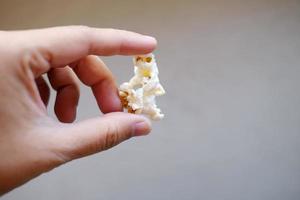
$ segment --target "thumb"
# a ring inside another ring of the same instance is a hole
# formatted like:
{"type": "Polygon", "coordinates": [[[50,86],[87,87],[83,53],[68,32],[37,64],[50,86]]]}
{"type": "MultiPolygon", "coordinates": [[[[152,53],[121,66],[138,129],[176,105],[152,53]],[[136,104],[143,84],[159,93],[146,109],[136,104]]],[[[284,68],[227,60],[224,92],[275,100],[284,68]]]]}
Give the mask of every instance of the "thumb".
{"type": "Polygon", "coordinates": [[[67,161],[82,157],[102,151],[110,148],[134,136],[138,136],[145,135],[149,133],[151,129],[151,124],[149,120],[143,116],[126,113],[118,112],[113,113],[109,113],[97,118],[91,119],[73,124],[69,124],[63,127],[62,128],[60,136],[59,152],[67,161]]]}

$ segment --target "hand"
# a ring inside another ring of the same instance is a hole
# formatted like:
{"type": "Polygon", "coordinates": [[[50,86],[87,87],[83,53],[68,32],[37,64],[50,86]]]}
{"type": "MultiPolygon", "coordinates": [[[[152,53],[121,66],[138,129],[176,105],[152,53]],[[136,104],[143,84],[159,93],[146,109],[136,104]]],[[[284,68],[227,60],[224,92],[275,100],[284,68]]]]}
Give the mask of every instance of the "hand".
{"type": "Polygon", "coordinates": [[[103,62],[96,55],[107,56],[144,54],[153,51],[156,45],[156,40],[151,37],[125,31],[109,29],[99,29],[80,26],[76,27],[60,27],[26,31],[0,32],[0,164],[0,195],[5,193],[39,175],[69,161],[108,149],[133,136],[145,135],[150,132],[151,126],[149,121],[141,116],[118,112],[122,109],[113,75],[103,62]],[[79,81],[91,87],[100,109],[104,113],[110,113],[96,118],[72,124],[67,122],[73,122],[76,116],[76,109],[79,97],[79,81]],[[61,122],[55,121],[47,115],[46,107],[49,97],[49,88],[42,75],[47,74],[50,84],[57,92],[54,111],[61,122]]]}

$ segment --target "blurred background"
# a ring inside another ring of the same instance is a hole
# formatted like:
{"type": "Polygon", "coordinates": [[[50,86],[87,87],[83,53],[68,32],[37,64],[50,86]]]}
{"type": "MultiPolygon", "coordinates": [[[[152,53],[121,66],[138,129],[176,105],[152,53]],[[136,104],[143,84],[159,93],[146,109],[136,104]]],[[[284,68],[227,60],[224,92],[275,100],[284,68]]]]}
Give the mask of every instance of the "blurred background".
{"type": "MultiPolygon", "coordinates": [[[[147,137],[137,138],[125,142],[113,149],[79,160],[74,161],[39,177],[3,197],[2,200],[33,199],[45,200],[62,199],[110,200],[117,199],[128,200],[134,199],[153,200],[180,199],[191,200],[201,199],[210,200],[300,200],[300,29],[300,0],[294,0],[196,0],[149,1],[139,0],[116,1],[112,0],[46,0],[42,1],[28,0],[0,0],[0,29],[8,30],[37,28],[62,25],[74,25],[79,24],[91,26],[125,29],[155,36],[159,43],[155,52],[160,70],[160,79],[167,92],[165,96],[159,98],[158,103],[166,116],[164,120],[154,123],[153,133],[147,137]]],[[[103,58],[115,75],[119,83],[129,79],[133,75],[131,57],[116,56],[103,58]]],[[[82,94],[78,111],[78,120],[100,115],[90,89],[82,85],[82,94]]],[[[54,117],[52,108],[55,94],[53,90],[49,113],[54,117]]]]}

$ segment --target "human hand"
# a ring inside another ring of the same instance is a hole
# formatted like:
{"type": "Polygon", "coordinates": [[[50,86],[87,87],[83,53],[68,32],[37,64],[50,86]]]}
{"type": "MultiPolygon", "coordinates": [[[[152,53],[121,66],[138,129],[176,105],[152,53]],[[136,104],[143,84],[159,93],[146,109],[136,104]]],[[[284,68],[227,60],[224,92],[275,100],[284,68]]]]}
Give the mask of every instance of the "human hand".
{"type": "Polygon", "coordinates": [[[141,116],[121,112],[122,106],[118,96],[117,88],[112,74],[102,61],[96,55],[107,56],[144,54],[153,51],[156,46],[156,39],[131,32],[109,29],[100,29],[77,26],[73,27],[58,27],[45,29],[22,31],[0,32],[0,164],[0,195],[5,193],[39,175],[69,161],[108,149],[133,136],[145,135],[150,132],[151,126],[149,120],[141,116]],[[110,113],[99,117],[76,123],[65,123],[74,121],[79,97],[79,81],[91,87],[100,109],[104,113],[110,113]],[[61,122],[57,122],[47,115],[46,107],[49,97],[49,88],[41,74],[47,74],[50,84],[57,92],[54,110],[57,117],[61,122]]]}

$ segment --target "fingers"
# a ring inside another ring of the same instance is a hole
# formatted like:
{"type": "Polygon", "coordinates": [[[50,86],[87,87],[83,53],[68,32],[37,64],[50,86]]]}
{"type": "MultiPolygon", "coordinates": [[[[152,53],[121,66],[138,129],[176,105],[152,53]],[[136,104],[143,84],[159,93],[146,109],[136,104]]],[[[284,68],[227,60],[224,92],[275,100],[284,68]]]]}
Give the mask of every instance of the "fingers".
{"type": "Polygon", "coordinates": [[[48,73],[48,77],[52,87],[57,91],[57,94],[54,108],[55,112],[56,115],[59,120],[63,122],[72,122],[75,120],[76,116],[76,111],[78,103],[80,92],[78,80],[75,74],[71,68],[69,67],[65,67],[63,68],[57,68],[53,69],[48,73]]]}
{"type": "MultiPolygon", "coordinates": [[[[59,27],[35,30],[13,32],[18,39],[22,41],[20,45],[30,49],[37,49],[41,56],[47,60],[50,64],[48,67],[52,66],[54,67],[65,66],[90,54],[107,56],[119,54],[120,55],[130,55],[143,54],[151,52],[156,48],[156,41],[154,38],[127,31],[111,29],[103,29],[80,26],[71,26],[67,27],[59,27]]],[[[49,70],[45,64],[42,66],[46,66],[39,70],[35,69],[38,73],[44,73],[49,70]]],[[[39,58],[35,51],[33,51],[34,57],[39,58]]]]}
{"type": "Polygon", "coordinates": [[[50,90],[48,85],[42,76],[38,77],[35,81],[36,81],[37,88],[38,88],[41,99],[43,102],[45,106],[47,106],[49,101],[50,94],[50,90]]]}
{"type": "Polygon", "coordinates": [[[75,124],[71,124],[66,127],[62,128],[63,134],[58,134],[60,140],[59,147],[55,150],[61,155],[68,160],[74,159],[95,153],[108,149],[134,136],[145,135],[149,133],[151,129],[151,125],[148,119],[144,117],[137,115],[130,114],[126,113],[117,112],[113,113],[107,114],[102,117],[91,119],[75,124]]]}
{"type": "Polygon", "coordinates": [[[88,56],[71,65],[74,71],[69,67],[61,68],[55,68],[51,70],[48,74],[49,79],[52,86],[57,91],[57,95],[55,105],[55,112],[59,120],[63,122],[71,122],[75,120],[76,114],[76,108],[78,103],[79,95],[78,83],[77,79],[76,74],[83,83],[91,87],[99,107],[103,113],[122,111],[122,105],[119,98],[118,94],[118,90],[113,76],[111,72],[103,62],[96,56],[88,56]]]}
{"type": "Polygon", "coordinates": [[[102,60],[101,60],[96,56],[87,56],[72,66],[79,79],[86,85],[91,87],[99,107],[103,113],[113,112],[118,111],[122,111],[122,105],[119,98],[118,94],[118,90],[112,73],[107,67],[102,60]]]}

